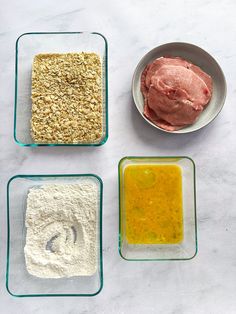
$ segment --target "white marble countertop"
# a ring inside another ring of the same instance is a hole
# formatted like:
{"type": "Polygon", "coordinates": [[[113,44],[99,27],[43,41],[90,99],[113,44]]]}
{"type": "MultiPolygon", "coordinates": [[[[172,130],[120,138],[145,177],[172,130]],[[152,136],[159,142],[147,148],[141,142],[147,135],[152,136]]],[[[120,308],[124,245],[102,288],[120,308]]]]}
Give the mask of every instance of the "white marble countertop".
{"type": "Polygon", "coordinates": [[[235,247],[236,227],[236,168],[235,164],[236,144],[234,128],[236,129],[236,111],[235,107],[236,89],[236,21],[235,16],[236,4],[234,0],[217,1],[211,0],[177,1],[155,0],[139,1],[129,0],[123,1],[87,0],[53,1],[1,0],[0,24],[0,102],[1,106],[0,123],[0,219],[0,313],[4,314],[53,313],[80,314],[107,313],[130,314],[153,313],[176,314],[236,314],[236,251],[235,247]],[[90,172],[98,174],[104,180],[104,230],[103,234],[104,250],[104,287],[101,293],[95,297],[88,298],[15,298],[9,295],[5,288],[6,243],[6,184],[11,175],[33,173],[83,173],[90,172]],[[101,32],[106,36],[109,44],[109,139],[105,145],[97,148],[22,148],[13,142],[14,69],[15,40],[21,33],[35,31],[83,31],[81,30],[101,32]],[[117,168],[118,161],[125,155],[189,155],[195,160],[197,169],[197,202],[199,253],[193,260],[182,262],[126,262],[118,255],[118,201],[117,168]],[[165,134],[151,127],[141,118],[132,101],[130,90],[132,74],[137,63],[146,52],[157,45],[173,41],[183,41],[197,44],[214,56],[223,68],[228,84],[228,93],[224,109],[215,121],[200,131],[187,135],[177,135],[165,134]]]}

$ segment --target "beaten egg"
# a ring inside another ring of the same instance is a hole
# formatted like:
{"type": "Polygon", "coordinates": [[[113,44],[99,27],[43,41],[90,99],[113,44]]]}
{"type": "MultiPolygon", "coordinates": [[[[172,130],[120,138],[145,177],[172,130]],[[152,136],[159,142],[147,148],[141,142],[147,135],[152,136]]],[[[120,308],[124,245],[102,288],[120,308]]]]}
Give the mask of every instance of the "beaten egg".
{"type": "Polygon", "coordinates": [[[182,175],[181,168],[176,165],[164,165],[145,164],[141,165],[127,165],[124,171],[124,187],[125,217],[126,239],[129,244],[173,244],[180,243],[183,239],[183,216],[182,193],[182,175]]]}

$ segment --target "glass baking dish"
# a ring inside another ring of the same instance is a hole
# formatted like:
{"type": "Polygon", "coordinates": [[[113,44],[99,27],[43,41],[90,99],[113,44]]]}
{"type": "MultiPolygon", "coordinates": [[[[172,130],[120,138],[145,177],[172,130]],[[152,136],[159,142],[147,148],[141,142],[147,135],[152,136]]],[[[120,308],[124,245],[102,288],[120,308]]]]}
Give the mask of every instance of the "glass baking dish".
{"type": "Polygon", "coordinates": [[[18,175],[11,178],[8,183],[7,188],[7,223],[8,227],[7,256],[6,287],[8,292],[13,296],[18,297],[61,296],[93,296],[97,294],[101,291],[103,284],[102,240],[102,208],[103,186],[102,181],[98,176],[91,174],[69,174],[67,175],[18,175]],[[30,188],[40,186],[43,184],[75,184],[81,182],[81,180],[90,178],[98,187],[98,210],[96,219],[97,263],[97,270],[92,276],[76,276],[67,278],[51,279],[40,278],[30,275],[26,268],[24,252],[24,248],[26,241],[26,234],[25,219],[27,195],[30,188]]]}
{"type": "Polygon", "coordinates": [[[17,39],[16,44],[15,69],[15,98],[14,121],[14,138],[17,144],[24,146],[99,146],[105,143],[108,137],[108,84],[107,53],[108,48],[106,39],[102,34],[85,32],[43,32],[39,33],[27,33],[23,34],[17,39]],[[31,98],[31,76],[33,60],[35,55],[41,53],[56,53],[83,52],[95,52],[101,57],[102,65],[102,114],[103,118],[102,137],[96,143],[96,141],[89,143],[75,143],[68,144],[46,143],[39,144],[34,142],[31,136],[30,128],[31,112],[32,105],[31,98]]]}
{"type": "Polygon", "coordinates": [[[186,260],[191,259],[197,254],[197,230],[196,207],[196,195],[195,172],[195,165],[192,159],[185,157],[125,157],[120,160],[118,168],[119,180],[119,250],[120,256],[126,260],[133,261],[140,260],[145,261],[152,260],[156,261],[161,260],[186,260]],[[127,166],[130,165],[176,165],[180,167],[182,180],[182,196],[183,218],[183,238],[180,243],[172,244],[132,244],[128,243],[126,235],[126,218],[125,195],[124,187],[125,187],[124,173],[127,166]]]}

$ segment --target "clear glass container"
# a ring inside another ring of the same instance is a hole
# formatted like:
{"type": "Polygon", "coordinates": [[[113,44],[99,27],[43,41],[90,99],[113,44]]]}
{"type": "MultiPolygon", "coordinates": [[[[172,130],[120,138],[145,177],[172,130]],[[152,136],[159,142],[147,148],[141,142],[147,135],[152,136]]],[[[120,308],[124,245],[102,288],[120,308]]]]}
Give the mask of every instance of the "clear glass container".
{"type": "Polygon", "coordinates": [[[120,160],[118,168],[119,176],[119,252],[122,258],[126,260],[133,261],[140,260],[145,261],[152,260],[156,261],[163,260],[186,260],[191,259],[197,254],[197,230],[196,207],[196,195],[195,172],[195,165],[192,159],[185,157],[125,157],[120,160]],[[124,177],[125,168],[130,165],[151,165],[176,165],[181,168],[182,182],[182,195],[183,217],[183,239],[180,243],[174,244],[129,244],[126,238],[126,227],[125,229],[126,219],[125,197],[124,188],[125,184],[124,177]]]}
{"type": "Polygon", "coordinates": [[[7,291],[12,295],[17,297],[62,296],[93,296],[97,294],[101,291],[103,284],[102,242],[102,204],[103,186],[102,181],[98,176],[91,174],[85,174],[79,175],[20,175],[12,177],[9,181],[7,187],[7,221],[8,229],[7,252],[7,261],[6,284],[7,291]],[[92,276],[76,276],[67,278],[51,279],[40,278],[30,275],[26,268],[24,252],[24,248],[26,241],[26,234],[25,219],[27,195],[30,188],[44,184],[75,184],[81,182],[81,180],[90,178],[98,187],[98,195],[99,209],[97,213],[96,222],[97,260],[97,270],[92,276]]]}
{"type": "Polygon", "coordinates": [[[24,146],[98,146],[104,144],[108,137],[108,84],[107,53],[107,41],[104,36],[98,33],[80,32],[49,32],[45,33],[26,33],[21,35],[16,42],[15,81],[15,99],[14,122],[14,138],[17,144],[24,146]],[[57,144],[56,143],[36,144],[31,137],[30,126],[32,102],[31,101],[31,76],[33,60],[35,55],[41,53],[56,53],[83,52],[95,52],[101,57],[102,63],[102,95],[103,101],[102,105],[103,109],[103,130],[101,139],[97,142],[86,143],[64,144],[63,143],[57,144]]]}

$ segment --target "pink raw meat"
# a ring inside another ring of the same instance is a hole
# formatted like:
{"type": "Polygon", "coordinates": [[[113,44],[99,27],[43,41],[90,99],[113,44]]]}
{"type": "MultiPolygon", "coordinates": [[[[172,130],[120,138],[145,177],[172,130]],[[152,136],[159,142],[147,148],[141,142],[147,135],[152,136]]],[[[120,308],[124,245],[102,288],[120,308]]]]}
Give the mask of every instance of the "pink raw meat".
{"type": "Polygon", "coordinates": [[[144,69],[143,73],[143,75],[146,69],[146,72],[143,78],[143,81],[145,81],[146,88],[149,88],[151,83],[151,78],[155,73],[158,70],[164,65],[171,65],[182,66],[193,71],[195,73],[205,82],[209,89],[210,90],[212,91],[212,80],[210,76],[203,71],[197,66],[188,61],[183,59],[179,57],[161,57],[156,59],[144,69]]]}
{"type": "Polygon", "coordinates": [[[155,124],[164,129],[171,131],[176,130],[193,123],[196,121],[199,115],[210,101],[212,94],[212,78],[204,72],[198,67],[187,61],[177,57],[171,58],[167,58],[161,57],[145,68],[141,77],[141,91],[144,97],[144,115],[155,124]]]}

